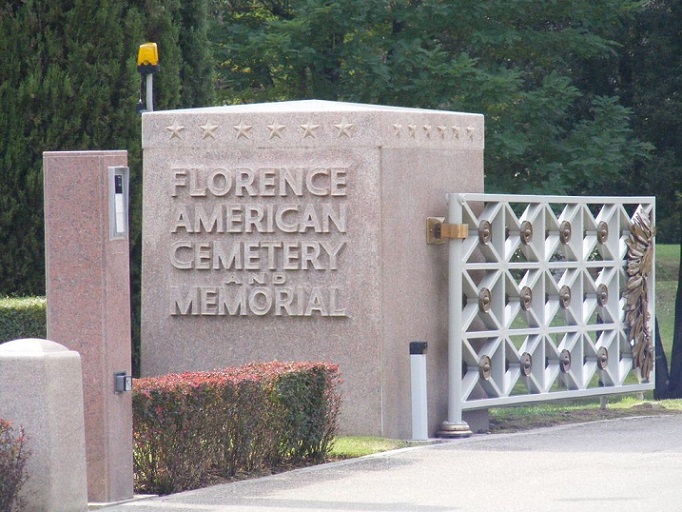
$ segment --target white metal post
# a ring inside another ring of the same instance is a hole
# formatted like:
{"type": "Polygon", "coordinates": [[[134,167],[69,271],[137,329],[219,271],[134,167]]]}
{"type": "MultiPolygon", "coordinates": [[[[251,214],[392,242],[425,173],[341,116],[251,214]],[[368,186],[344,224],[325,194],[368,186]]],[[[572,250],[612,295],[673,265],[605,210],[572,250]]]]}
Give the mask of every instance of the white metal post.
{"type": "Polygon", "coordinates": [[[146,73],[146,111],[151,112],[153,111],[153,73],[146,73]]]}
{"type": "MultiPolygon", "coordinates": [[[[462,239],[450,239],[449,244],[449,259],[448,274],[449,285],[448,308],[449,325],[448,348],[448,420],[441,425],[441,430],[437,433],[441,437],[466,437],[472,433],[467,423],[463,421],[462,414],[462,334],[461,330],[462,320],[462,239]]],[[[462,224],[462,207],[459,194],[448,194],[448,222],[452,224],[462,224]]]]}
{"type": "Polygon", "coordinates": [[[429,439],[428,430],[427,384],[426,367],[426,357],[427,343],[415,341],[410,343],[411,383],[412,411],[412,440],[425,440],[429,439]]]}

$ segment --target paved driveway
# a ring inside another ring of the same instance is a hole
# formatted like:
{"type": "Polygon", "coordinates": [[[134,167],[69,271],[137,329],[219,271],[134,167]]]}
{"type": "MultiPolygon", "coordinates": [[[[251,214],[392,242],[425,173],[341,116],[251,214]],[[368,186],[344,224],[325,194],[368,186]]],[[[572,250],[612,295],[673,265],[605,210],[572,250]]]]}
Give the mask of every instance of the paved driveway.
{"type": "Polygon", "coordinates": [[[102,509],[103,512],[236,512],[240,511],[289,512],[333,511],[363,512],[538,511],[623,512],[682,511],[682,415],[611,420],[579,425],[555,427],[514,434],[483,435],[455,441],[395,451],[369,457],[308,468],[259,479],[220,485],[165,497],[141,500],[102,509]]]}

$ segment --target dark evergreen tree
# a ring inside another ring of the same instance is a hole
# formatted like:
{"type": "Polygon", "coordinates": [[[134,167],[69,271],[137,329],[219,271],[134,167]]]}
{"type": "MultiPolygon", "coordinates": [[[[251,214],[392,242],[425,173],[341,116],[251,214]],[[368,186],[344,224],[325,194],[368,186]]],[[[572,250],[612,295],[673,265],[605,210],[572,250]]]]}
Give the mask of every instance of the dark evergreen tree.
{"type": "MultiPolygon", "coordinates": [[[[657,200],[657,242],[682,243],[682,148],[679,143],[682,136],[682,52],[682,4],[673,0],[654,0],[645,3],[644,8],[638,11],[634,21],[621,31],[619,39],[622,45],[617,73],[610,71],[609,75],[616,78],[611,83],[634,113],[634,128],[642,139],[652,142],[656,149],[652,158],[638,166],[630,176],[630,184],[641,194],[655,195],[657,200]]],[[[664,382],[657,383],[657,396],[682,397],[682,271],[678,276],[678,283],[674,314],[674,326],[668,388],[664,390],[664,382]]],[[[668,374],[668,368],[661,368],[661,373],[668,374]]],[[[665,359],[661,359],[661,364],[666,364],[665,359]]]]}
{"type": "Polygon", "coordinates": [[[155,109],[210,105],[214,97],[206,28],[206,0],[194,0],[182,3],[178,0],[57,0],[49,2],[26,0],[5,2],[0,11],[0,121],[0,241],[0,294],[44,294],[44,246],[42,193],[42,152],[48,150],[128,149],[132,175],[133,207],[132,241],[136,274],[139,266],[140,202],[141,178],[140,121],[134,109],[140,94],[140,80],[135,63],[139,44],[149,40],[158,42],[163,70],[155,79],[155,109]]]}
{"type": "Polygon", "coordinates": [[[183,0],[179,13],[181,21],[180,23],[179,44],[183,58],[180,71],[182,107],[187,108],[200,107],[214,104],[215,100],[214,75],[214,63],[208,38],[209,19],[208,14],[208,0],[183,0]]]}
{"type": "Polygon", "coordinates": [[[131,237],[134,340],[138,340],[141,227],[141,169],[140,120],[135,109],[141,90],[141,79],[135,67],[139,44],[154,40],[159,46],[162,70],[155,78],[155,109],[210,105],[214,98],[210,57],[206,35],[206,0],[179,1],[175,0],[56,0],[48,2],[36,0],[11,0],[0,7],[0,134],[0,295],[44,294],[44,253],[42,151],[128,149],[131,172],[131,237]]]}
{"type": "MultiPolygon", "coordinates": [[[[64,133],[71,130],[69,118],[63,120],[64,130],[50,129],[50,109],[59,88],[67,95],[72,94],[73,86],[59,66],[64,57],[64,51],[55,51],[63,39],[61,10],[55,6],[29,0],[28,2],[12,2],[4,6],[0,12],[0,50],[5,57],[0,62],[2,82],[0,86],[1,123],[0,154],[2,167],[0,173],[0,286],[3,293],[40,293],[44,291],[43,231],[41,155],[43,150],[56,147],[63,142],[64,133]]],[[[69,103],[59,101],[60,108],[69,103]]]]}
{"type": "MultiPolygon", "coordinates": [[[[682,231],[680,225],[680,191],[682,187],[682,148],[679,143],[682,136],[682,96],[680,92],[682,88],[682,4],[672,0],[655,0],[647,2],[630,23],[620,31],[619,41],[622,46],[617,70],[609,70],[609,84],[622,99],[622,103],[633,110],[633,128],[640,137],[656,147],[651,159],[640,164],[629,178],[635,191],[657,196],[657,242],[676,243],[681,239],[682,231]]],[[[597,62],[592,72],[593,76],[604,70],[603,63],[597,62]]]]}

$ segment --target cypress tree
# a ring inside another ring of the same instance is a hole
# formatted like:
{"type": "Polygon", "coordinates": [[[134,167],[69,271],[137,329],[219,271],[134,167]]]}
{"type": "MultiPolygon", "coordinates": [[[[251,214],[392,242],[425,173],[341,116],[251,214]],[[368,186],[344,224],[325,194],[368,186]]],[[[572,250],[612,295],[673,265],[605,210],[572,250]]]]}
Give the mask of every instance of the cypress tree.
{"type": "Polygon", "coordinates": [[[33,0],[9,0],[0,9],[0,128],[0,253],[0,295],[44,294],[44,255],[42,153],[48,150],[83,150],[128,149],[131,172],[132,216],[131,239],[134,286],[139,282],[141,189],[140,121],[134,110],[140,94],[141,79],[135,68],[138,46],[145,41],[158,42],[163,70],[155,79],[155,110],[209,104],[213,97],[206,29],[206,0],[189,0],[183,4],[178,0],[55,0],[48,2],[33,0]]]}
{"type": "MultiPolygon", "coordinates": [[[[0,139],[0,257],[0,290],[4,293],[41,293],[44,289],[44,277],[42,211],[42,179],[40,161],[42,146],[34,146],[37,133],[44,133],[47,114],[44,109],[43,83],[46,78],[50,48],[56,38],[55,27],[60,12],[52,5],[45,5],[29,0],[25,3],[13,2],[5,5],[0,14],[0,50],[5,57],[0,62],[0,75],[2,79],[0,86],[0,132],[4,135],[0,139]]],[[[68,84],[62,85],[68,90],[68,84]]]]}
{"type": "Polygon", "coordinates": [[[182,66],[180,71],[182,99],[181,103],[184,108],[208,106],[214,103],[215,99],[213,70],[214,64],[208,40],[208,0],[183,0],[180,11],[181,29],[179,36],[179,44],[182,54],[182,66]]]}

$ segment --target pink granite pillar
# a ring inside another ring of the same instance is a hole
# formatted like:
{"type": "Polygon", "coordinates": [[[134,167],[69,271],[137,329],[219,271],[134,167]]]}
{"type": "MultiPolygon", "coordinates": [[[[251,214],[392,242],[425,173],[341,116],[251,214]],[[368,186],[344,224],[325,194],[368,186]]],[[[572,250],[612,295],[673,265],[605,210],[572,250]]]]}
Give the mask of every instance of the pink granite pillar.
{"type": "Polygon", "coordinates": [[[121,232],[122,226],[127,225],[127,215],[118,217],[118,226],[113,205],[118,198],[120,208],[122,193],[110,200],[109,195],[115,181],[111,174],[123,173],[127,163],[127,151],[85,151],[81,152],[44,152],[44,161],[47,316],[47,337],[79,353],[82,359],[88,492],[89,502],[111,502],[131,498],[133,494],[132,436],[131,392],[116,392],[114,388],[114,374],[119,371],[130,375],[131,364],[129,262],[129,242],[126,229],[121,232]]]}

